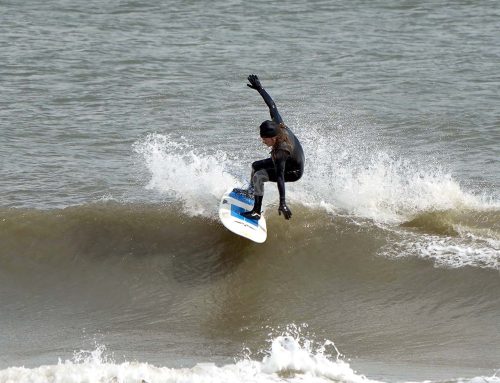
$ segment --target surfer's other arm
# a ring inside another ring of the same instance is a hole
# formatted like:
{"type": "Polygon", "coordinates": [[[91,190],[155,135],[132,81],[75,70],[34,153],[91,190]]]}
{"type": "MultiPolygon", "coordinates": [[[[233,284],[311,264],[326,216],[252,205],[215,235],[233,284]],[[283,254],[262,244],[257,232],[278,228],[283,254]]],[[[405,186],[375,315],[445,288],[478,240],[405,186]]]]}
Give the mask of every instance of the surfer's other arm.
{"type": "Polygon", "coordinates": [[[257,90],[264,100],[269,109],[271,118],[274,121],[278,123],[283,123],[283,120],[279,113],[275,103],[271,97],[264,89],[261,84],[259,79],[258,79],[257,75],[250,75],[247,80],[251,83],[246,85],[253,89],[257,90]]]}

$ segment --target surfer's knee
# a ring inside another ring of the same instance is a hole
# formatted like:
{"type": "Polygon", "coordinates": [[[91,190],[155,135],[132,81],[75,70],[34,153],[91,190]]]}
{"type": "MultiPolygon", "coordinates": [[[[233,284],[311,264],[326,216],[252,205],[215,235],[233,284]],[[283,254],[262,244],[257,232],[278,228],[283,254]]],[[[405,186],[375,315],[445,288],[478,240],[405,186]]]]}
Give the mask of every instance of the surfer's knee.
{"type": "Polygon", "coordinates": [[[252,171],[255,172],[256,172],[262,169],[263,165],[262,167],[262,160],[257,160],[259,161],[254,161],[251,166],[252,166],[252,171]]]}
{"type": "Polygon", "coordinates": [[[253,176],[252,180],[254,187],[254,195],[258,196],[262,196],[264,192],[264,182],[265,182],[269,181],[269,177],[268,173],[265,169],[261,169],[261,170],[256,171],[253,176]]]}
{"type": "Polygon", "coordinates": [[[268,159],[258,160],[252,163],[252,169],[253,171],[257,171],[268,168],[273,167],[274,167],[273,159],[269,158],[268,159]]]}
{"type": "Polygon", "coordinates": [[[262,169],[255,172],[254,171],[253,177],[253,181],[256,182],[265,182],[269,181],[269,176],[268,172],[264,169],[262,169]]]}
{"type": "Polygon", "coordinates": [[[285,182],[295,182],[299,180],[302,177],[303,173],[302,171],[293,171],[285,175],[285,182]]]}

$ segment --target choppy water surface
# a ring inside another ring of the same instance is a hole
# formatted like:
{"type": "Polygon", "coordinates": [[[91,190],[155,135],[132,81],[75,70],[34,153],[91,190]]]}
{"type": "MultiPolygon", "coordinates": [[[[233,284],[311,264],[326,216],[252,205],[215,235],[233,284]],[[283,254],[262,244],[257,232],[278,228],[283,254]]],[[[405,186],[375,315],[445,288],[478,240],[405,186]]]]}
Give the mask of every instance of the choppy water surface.
{"type": "Polygon", "coordinates": [[[0,381],[10,381],[207,381],[404,381],[497,382],[500,356],[500,188],[499,3],[494,1],[414,2],[363,1],[343,2],[300,1],[280,2],[88,2],[76,1],[0,1],[0,244],[0,381]],[[303,143],[307,160],[305,177],[286,188],[294,219],[287,223],[276,214],[277,191],[269,184],[265,200],[269,231],[268,241],[260,246],[235,237],[220,226],[216,212],[220,194],[248,177],[250,163],[269,154],[259,141],[257,126],[269,115],[259,95],[245,86],[246,75],[257,72],[287,122],[303,143]]]}

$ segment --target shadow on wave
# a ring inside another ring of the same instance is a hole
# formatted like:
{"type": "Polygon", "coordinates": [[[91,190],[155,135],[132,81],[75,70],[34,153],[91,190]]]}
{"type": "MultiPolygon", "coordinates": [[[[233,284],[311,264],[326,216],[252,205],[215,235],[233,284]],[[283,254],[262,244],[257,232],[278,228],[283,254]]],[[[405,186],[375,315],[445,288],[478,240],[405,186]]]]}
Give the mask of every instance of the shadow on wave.
{"type": "Polygon", "coordinates": [[[199,216],[192,217],[185,214],[179,204],[158,205],[148,204],[123,204],[107,202],[49,210],[25,209],[0,209],[0,265],[14,273],[14,268],[25,275],[39,273],[41,269],[53,274],[79,273],[83,270],[93,270],[104,267],[110,270],[129,268],[126,273],[134,277],[139,274],[151,279],[151,272],[167,274],[183,284],[195,284],[204,283],[228,274],[244,260],[251,256],[273,256],[277,254],[298,254],[307,250],[308,246],[321,247],[333,229],[339,233],[349,230],[349,225],[332,229],[332,219],[325,212],[297,207],[297,215],[288,223],[273,210],[269,212],[269,234],[267,242],[261,245],[235,235],[224,228],[218,219],[199,216]]]}

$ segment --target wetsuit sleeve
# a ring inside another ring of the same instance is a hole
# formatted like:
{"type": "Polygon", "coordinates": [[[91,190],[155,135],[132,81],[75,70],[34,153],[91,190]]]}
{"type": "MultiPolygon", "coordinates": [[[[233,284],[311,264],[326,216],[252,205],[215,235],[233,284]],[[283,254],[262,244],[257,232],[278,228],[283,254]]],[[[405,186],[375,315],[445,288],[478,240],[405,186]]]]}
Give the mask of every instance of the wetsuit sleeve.
{"type": "Polygon", "coordinates": [[[270,95],[266,92],[264,88],[260,88],[262,89],[258,90],[259,94],[261,95],[269,109],[271,117],[272,120],[277,123],[283,123],[283,120],[279,113],[275,103],[274,102],[270,95]]]}
{"type": "Polygon", "coordinates": [[[277,184],[279,192],[280,198],[280,204],[285,203],[285,167],[286,161],[289,156],[289,152],[285,150],[277,150],[274,156],[275,166],[277,177],[277,184]]]}

